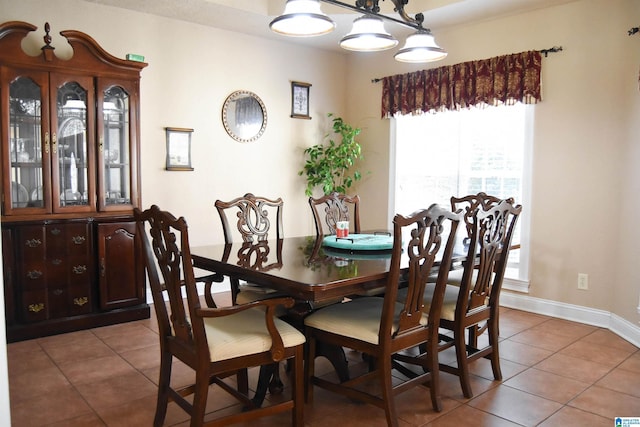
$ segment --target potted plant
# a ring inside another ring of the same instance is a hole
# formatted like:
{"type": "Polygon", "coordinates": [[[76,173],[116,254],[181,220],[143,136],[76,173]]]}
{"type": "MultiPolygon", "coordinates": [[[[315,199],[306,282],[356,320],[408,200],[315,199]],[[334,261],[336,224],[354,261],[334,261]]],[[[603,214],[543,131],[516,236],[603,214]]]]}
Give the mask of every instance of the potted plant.
{"type": "Polygon", "coordinates": [[[340,117],[334,117],[330,112],[327,117],[333,117],[333,132],[341,137],[341,142],[336,142],[328,135],[324,138],[329,138],[328,144],[317,144],[307,148],[304,152],[308,157],[304,166],[303,170],[299,171],[299,176],[306,175],[307,182],[305,194],[311,196],[315,187],[320,186],[325,196],[333,192],[346,193],[347,188],[351,187],[354,182],[361,179],[360,171],[351,169],[357,161],[363,159],[361,147],[355,138],[361,133],[361,128],[355,128],[348,124],[340,117]]]}

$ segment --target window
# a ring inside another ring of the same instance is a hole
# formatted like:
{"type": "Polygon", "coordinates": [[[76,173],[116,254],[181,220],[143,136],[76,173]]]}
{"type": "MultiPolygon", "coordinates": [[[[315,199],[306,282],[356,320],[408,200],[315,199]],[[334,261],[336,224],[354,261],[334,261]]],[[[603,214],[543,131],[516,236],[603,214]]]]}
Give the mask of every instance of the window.
{"type": "Polygon", "coordinates": [[[504,286],[526,292],[528,276],[528,217],[526,213],[530,210],[531,138],[533,118],[533,106],[518,103],[514,105],[449,111],[418,116],[404,116],[395,118],[395,159],[394,212],[406,214],[434,203],[450,206],[450,197],[483,192],[500,197],[511,197],[524,206],[512,244],[521,244],[521,249],[511,252],[504,286]]]}

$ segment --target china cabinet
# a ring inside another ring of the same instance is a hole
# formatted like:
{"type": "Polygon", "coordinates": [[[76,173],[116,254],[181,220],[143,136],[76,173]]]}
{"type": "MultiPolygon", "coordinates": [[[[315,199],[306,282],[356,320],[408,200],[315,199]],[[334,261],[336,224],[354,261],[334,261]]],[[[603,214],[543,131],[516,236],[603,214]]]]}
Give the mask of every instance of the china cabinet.
{"type": "Polygon", "coordinates": [[[119,59],[108,53],[89,35],[71,30],[60,32],[72,48],[71,58],[61,59],[55,54],[48,22],[44,27],[44,44],[39,55],[27,54],[22,47],[32,40],[26,37],[38,27],[24,22],[12,21],[0,25],[0,172],[2,179],[2,234],[5,304],[8,341],[13,341],[149,317],[144,287],[144,278],[132,214],[133,208],[140,206],[139,137],[139,84],[141,71],[147,63],[119,59]]]}

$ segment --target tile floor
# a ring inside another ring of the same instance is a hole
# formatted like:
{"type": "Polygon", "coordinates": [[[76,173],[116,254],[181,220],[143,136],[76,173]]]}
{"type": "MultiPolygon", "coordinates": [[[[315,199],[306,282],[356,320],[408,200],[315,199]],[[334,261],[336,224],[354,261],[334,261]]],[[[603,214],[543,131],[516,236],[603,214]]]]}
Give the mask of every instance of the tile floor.
{"type": "MultiPolygon", "coordinates": [[[[613,426],[615,416],[640,416],[640,350],[633,345],[604,329],[511,309],[503,309],[501,315],[501,364],[504,377],[501,382],[493,381],[489,361],[480,359],[472,365],[474,398],[468,400],[463,397],[456,377],[442,372],[443,412],[437,413],[431,408],[428,389],[421,387],[414,388],[397,397],[400,425],[433,427],[471,425],[479,426],[613,426]]],[[[156,321],[151,319],[9,344],[8,359],[12,422],[13,427],[32,426],[151,426],[154,413],[159,360],[159,350],[156,321]]],[[[386,425],[383,410],[369,405],[356,403],[316,387],[314,402],[305,407],[306,426],[382,426],[386,425]]],[[[188,426],[188,416],[171,402],[165,426],[188,426]]],[[[231,401],[214,388],[208,408],[212,413],[218,410],[230,410],[231,401]]],[[[263,426],[289,425],[288,413],[251,424],[263,426]]],[[[174,381],[186,383],[191,377],[190,369],[176,362],[174,381]]],[[[363,363],[359,355],[349,353],[350,368],[358,369],[363,363]]],[[[333,375],[328,363],[319,358],[316,373],[324,369],[327,375],[333,375]]],[[[250,380],[255,380],[257,371],[253,370],[250,380]]],[[[443,358],[452,357],[444,352],[443,358]]]]}

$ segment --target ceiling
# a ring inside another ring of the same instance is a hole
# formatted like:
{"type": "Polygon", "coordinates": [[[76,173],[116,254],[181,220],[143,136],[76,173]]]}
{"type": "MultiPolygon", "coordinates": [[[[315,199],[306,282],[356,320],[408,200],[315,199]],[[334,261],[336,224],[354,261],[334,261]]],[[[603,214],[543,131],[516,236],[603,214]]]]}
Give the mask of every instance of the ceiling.
{"type": "MultiPolygon", "coordinates": [[[[268,27],[270,21],[284,11],[285,0],[96,0],[84,0],[86,1],[185,21],[248,34],[270,39],[302,44],[317,48],[344,52],[338,45],[340,39],[351,30],[351,23],[356,15],[347,9],[322,3],[322,9],[337,23],[337,28],[330,34],[318,37],[306,38],[285,37],[271,32],[268,27]]],[[[439,29],[475,21],[487,20],[571,2],[577,0],[410,0],[405,9],[411,17],[422,11],[425,17],[424,26],[431,29],[436,37],[439,29]]],[[[386,29],[400,39],[408,34],[410,30],[392,22],[386,22],[386,29]]],[[[381,13],[400,18],[393,10],[393,3],[389,0],[380,2],[381,13]]],[[[346,3],[355,4],[355,0],[342,0],[346,3]]]]}

